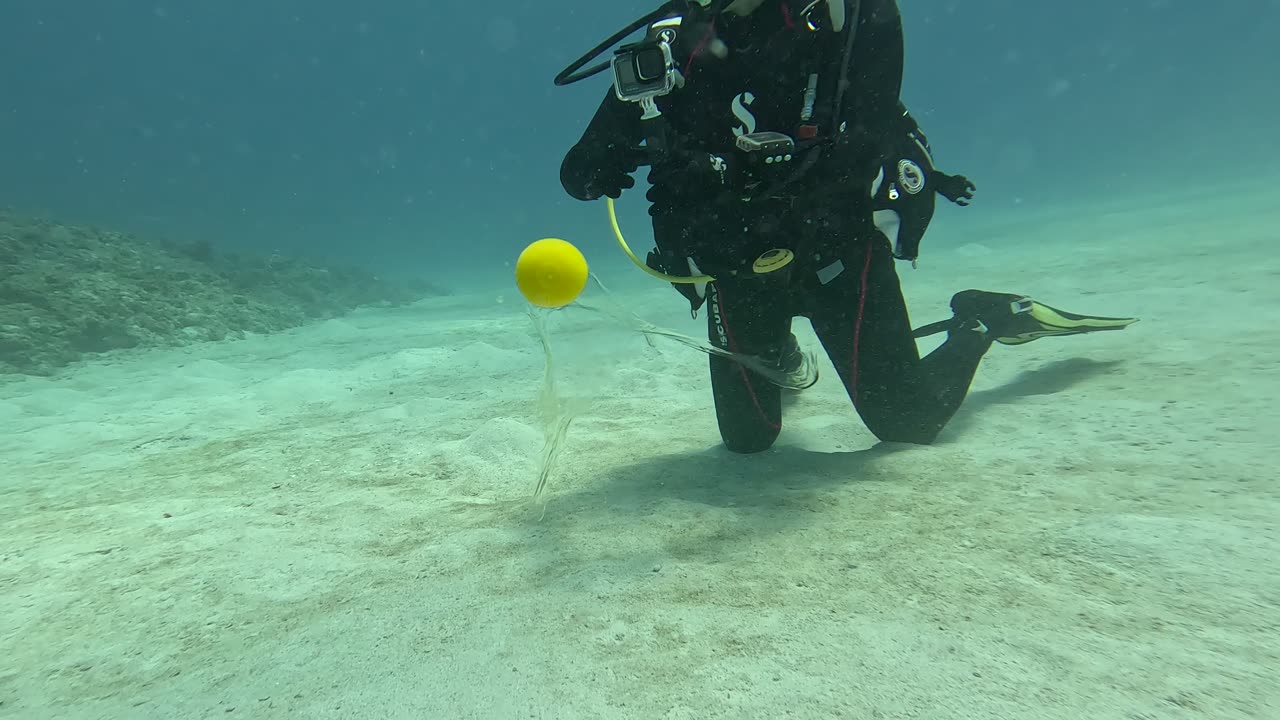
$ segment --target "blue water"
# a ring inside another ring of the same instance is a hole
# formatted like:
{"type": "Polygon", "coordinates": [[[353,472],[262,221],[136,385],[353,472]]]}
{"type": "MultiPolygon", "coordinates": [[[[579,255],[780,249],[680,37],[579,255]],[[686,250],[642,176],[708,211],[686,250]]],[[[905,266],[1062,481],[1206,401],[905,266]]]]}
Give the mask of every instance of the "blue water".
{"type": "MultiPolygon", "coordinates": [[[[577,242],[622,303],[665,327],[702,337],[706,327],[668,287],[631,269],[611,239],[602,204],[571,201],[559,186],[558,167],[607,90],[605,77],[558,89],[551,78],[588,48],[651,7],[647,2],[0,0],[0,209],[223,248],[311,256],[430,278],[459,292],[393,308],[371,308],[275,334],[92,356],[49,377],[0,377],[0,718],[19,720],[223,718],[566,718],[927,718],[931,720],[1274,720],[1280,716],[1280,543],[1274,457],[1280,447],[1280,269],[1278,1],[902,0],[907,40],[906,101],[929,135],[940,170],[969,175],[980,188],[972,208],[940,204],[917,271],[898,265],[913,321],[944,319],[951,292],[969,286],[1028,293],[1073,311],[1142,317],[1132,329],[992,349],[963,408],[933,446],[879,444],[859,420],[830,364],[816,386],[787,399],[786,426],[773,450],[737,457],[721,447],[703,355],[576,306],[549,316],[560,399],[575,412],[541,507],[530,501],[545,452],[544,356],[512,288],[510,264],[529,241],[552,234],[577,242]]],[[[620,201],[623,224],[639,252],[651,244],[640,192],[620,201]]],[[[82,300],[98,287],[58,277],[33,268],[82,300]]],[[[795,323],[805,349],[818,349],[812,330],[795,323]]]]}
{"type": "MultiPolygon", "coordinates": [[[[0,205],[151,234],[290,253],[299,251],[452,276],[486,268],[542,235],[562,235],[612,254],[599,207],[570,201],[558,187],[558,160],[584,127],[606,86],[605,75],[565,89],[552,86],[552,75],[587,48],[649,7],[646,3],[464,3],[393,0],[364,4],[298,0],[253,4],[186,1],[62,3],[10,0],[0,5],[0,205]]],[[[1264,0],[1237,0],[1229,3],[1076,1],[1050,4],[989,0],[966,3],[903,2],[908,49],[904,96],[932,139],[940,167],[975,178],[986,214],[1094,197],[1245,181],[1280,158],[1275,122],[1280,6],[1264,0]]],[[[630,226],[646,232],[642,202],[622,208],[630,226]]]]}

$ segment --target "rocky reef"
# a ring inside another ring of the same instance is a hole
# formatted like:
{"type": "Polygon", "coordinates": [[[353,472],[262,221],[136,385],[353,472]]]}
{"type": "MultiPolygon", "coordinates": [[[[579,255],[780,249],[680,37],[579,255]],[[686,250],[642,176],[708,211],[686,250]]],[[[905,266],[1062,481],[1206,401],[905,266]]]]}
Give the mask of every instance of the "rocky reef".
{"type": "Polygon", "coordinates": [[[94,354],[125,348],[169,346],[242,337],[247,333],[268,333],[344,314],[359,306],[408,303],[443,292],[426,281],[388,280],[361,269],[328,265],[275,255],[263,256],[218,251],[207,242],[152,241],[98,228],[66,225],[0,211],[0,374],[46,375],[94,354]]]}

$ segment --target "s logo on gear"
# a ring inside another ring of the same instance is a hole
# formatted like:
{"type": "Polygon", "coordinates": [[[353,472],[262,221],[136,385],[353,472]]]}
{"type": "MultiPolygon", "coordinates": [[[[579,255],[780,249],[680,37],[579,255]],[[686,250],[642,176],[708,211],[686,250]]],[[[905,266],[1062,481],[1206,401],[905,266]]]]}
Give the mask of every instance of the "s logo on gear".
{"type": "Polygon", "coordinates": [[[926,177],[924,172],[920,166],[911,160],[904,159],[899,161],[898,166],[898,177],[899,183],[904,190],[911,195],[915,195],[919,193],[923,190],[926,183],[926,177]]]}

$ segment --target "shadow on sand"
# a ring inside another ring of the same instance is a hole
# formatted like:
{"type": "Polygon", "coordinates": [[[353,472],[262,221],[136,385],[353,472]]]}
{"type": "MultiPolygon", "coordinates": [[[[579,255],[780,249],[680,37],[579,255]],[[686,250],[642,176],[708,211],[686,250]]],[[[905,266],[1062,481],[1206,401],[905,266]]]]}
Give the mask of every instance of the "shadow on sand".
{"type": "Polygon", "coordinates": [[[1013,380],[1001,386],[986,390],[971,392],[942,435],[942,442],[954,442],[984,409],[992,406],[1016,403],[1021,398],[1059,394],[1092,379],[1112,372],[1121,365],[1121,361],[1097,361],[1085,358],[1072,358],[1050,363],[1044,366],[1023,372],[1013,380]]]}
{"type": "MultiPolygon", "coordinates": [[[[673,559],[712,562],[731,557],[767,537],[809,530],[835,505],[857,497],[859,483],[896,482],[913,469],[903,462],[889,462],[892,456],[919,448],[886,442],[859,451],[825,452],[784,445],[756,455],[735,455],[718,444],[692,453],[644,455],[634,462],[612,466],[589,483],[564,492],[553,492],[544,516],[535,504],[527,504],[511,518],[522,541],[544,547],[536,563],[549,575],[592,573],[640,574],[673,559]]],[[[989,406],[1016,402],[1019,398],[1059,393],[1113,369],[1118,363],[1079,359],[1057,362],[1025,373],[1002,387],[973,393],[942,440],[947,445],[957,441],[974,414],[989,406]]]]}

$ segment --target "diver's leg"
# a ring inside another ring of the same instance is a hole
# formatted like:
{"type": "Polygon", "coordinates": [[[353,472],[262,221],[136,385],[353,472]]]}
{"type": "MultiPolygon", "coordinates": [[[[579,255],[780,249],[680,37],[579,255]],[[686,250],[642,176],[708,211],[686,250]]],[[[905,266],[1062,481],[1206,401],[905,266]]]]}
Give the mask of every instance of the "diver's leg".
{"type": "Polygon", "coordinates": [[[833,280],[815,290],[809,309],[815,330],[863,421],[880,440],[930,444],[963,402],[980,361],[992,342],[983,335],[968,331],[952,333],[946,342],[924,359],[919,357],[889,246],[881,238],[850,254],[846,269],[833,280]]]}
{"type": "MultiPolygon", "coordinates": [[[[781,286],[756,281],[734,282],[718,281],[707,286],[709,339],[716,346],[737,353],[752,355],[774,361],[788,344],[791,315],[781,286]]],[[[768,449],[776,439],[781,428],[781,388],[731,359],[713,355],[710,359],[710,373],[718,424],[725,446],[734,453],[753,453],[768,449]]]]}

